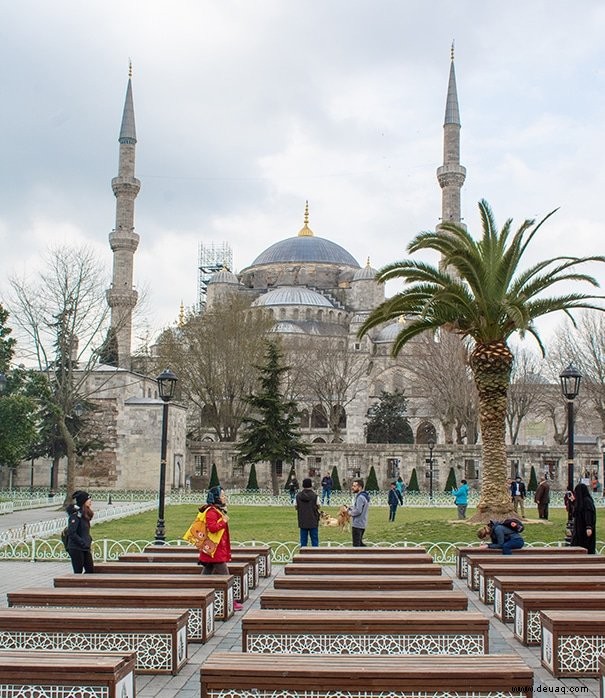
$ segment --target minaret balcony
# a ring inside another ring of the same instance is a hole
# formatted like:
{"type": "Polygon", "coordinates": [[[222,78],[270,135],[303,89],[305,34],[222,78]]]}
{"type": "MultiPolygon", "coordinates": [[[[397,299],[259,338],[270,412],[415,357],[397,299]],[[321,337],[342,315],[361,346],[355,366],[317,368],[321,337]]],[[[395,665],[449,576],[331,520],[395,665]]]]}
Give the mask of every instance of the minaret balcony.
{"type": "Polygon", "coordinates": [[[114,229],[109,235],[109,241],[112,251],[125,250],[135,252],[138,246],[140,238],[139,234],[132,230],[114,229]]]}
{"type": "Polygon", "coordinates": [[[106,291],[106,296],[108,304],[111,308],[119,307],[134,308],[138,299],[138,292],[133,289],[123,288],[123,289],[112,287],[106,291]]]}
{"type": "Polygon", "coordinates": [[[444,165],[437,168],[437,176],[440,186],[444,188],[452,186],[462,187],[466,178],[466,168],[460,165],[455,165],[452,164],[448,165],[444,165]]]}
{"type": "Polygon", "coordinates": [[[113,178],[111,183],[113,192],[116,197],[121,196],[130,196],[134,198],[137,196],[140,190],[141,186],[140,180],[134,177],[122,177],[118,176],[118,177],[113,178]]]}

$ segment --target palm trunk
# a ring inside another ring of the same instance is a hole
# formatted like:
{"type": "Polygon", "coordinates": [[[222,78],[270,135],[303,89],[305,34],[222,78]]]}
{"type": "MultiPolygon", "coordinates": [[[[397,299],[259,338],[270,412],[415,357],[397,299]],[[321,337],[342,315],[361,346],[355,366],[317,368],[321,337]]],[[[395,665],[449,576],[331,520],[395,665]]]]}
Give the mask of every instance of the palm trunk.
{"type": "Polygon", "coordinates": [[[506,425],[507,393],[513,361],[513,356],[505,341],[477,345],[471,355],[470,362],[479,396],[480,425],[482,441],[482,471],[480,500],[476,512],[471,521],[484,522],[490,519],[502,519],[513,512],[511,497],[506,483],[507,477],[507,461],[505,441],[506,425]]]}

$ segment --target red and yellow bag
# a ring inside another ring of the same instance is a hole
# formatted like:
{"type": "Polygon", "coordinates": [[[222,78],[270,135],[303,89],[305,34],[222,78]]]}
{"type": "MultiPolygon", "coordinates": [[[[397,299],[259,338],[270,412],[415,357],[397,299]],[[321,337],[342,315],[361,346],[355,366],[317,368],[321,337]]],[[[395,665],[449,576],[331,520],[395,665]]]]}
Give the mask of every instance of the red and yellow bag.
{"type": "Polygon", "coordinates": [[[209,531],[207,527],[206,516],[207,510],[199,513],[194,521],[183,536],[183,539],[192,544],[199,550],[210,557],[214,557],[219,543],[225,531],[224,529],[214,532],[209,531]]]}

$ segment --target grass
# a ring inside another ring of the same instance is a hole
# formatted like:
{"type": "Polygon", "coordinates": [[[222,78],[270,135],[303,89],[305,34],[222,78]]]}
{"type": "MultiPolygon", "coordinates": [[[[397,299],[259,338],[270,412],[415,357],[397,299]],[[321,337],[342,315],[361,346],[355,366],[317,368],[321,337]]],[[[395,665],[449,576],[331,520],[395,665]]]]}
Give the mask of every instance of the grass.
{"type": "MultiPolygon", "coordinates": [[[[398,509],[396,521],[391,525],[388,521],[388,508],[373,506],[370,510],[366,539],[373,542],[477,542],[476,532],[479,526],[466,523],[456,523],[456,508],[412,508],[402,507],[398,509]]],[[[234,506],[229,508],[230,532],[233,541],[284,542],[298,540],[296,513],[293,507],[234,506]]],[[[153,540],[157,519],[157,512],[150,511],[113,521],[94,525],[93,536],[97,541],[105,538],[116,540],[153,540]]],[[[549,522],[539,522],[534,508],[528,507],[526,513],[533,517],[527,522],[523,536],[527,542],[547,542],[564,541],[565,533],[566,513],[564,509],[551,509],[549,522]]],[[[197,508],[187,504],[167,507],[165,512],[166,528],[166,540],[172,541],[181,537],[197,514],[197,508]]],[[[320,527],[320,543],[329,541],[350,542],[350,533],[342,532],[337,528],[320,527]]],[[[335,516],[338,507],[323,507],[327,512],[335,516]]],[[[468,510],[467,515],[472,517],[473,511],[468,510]]]]}

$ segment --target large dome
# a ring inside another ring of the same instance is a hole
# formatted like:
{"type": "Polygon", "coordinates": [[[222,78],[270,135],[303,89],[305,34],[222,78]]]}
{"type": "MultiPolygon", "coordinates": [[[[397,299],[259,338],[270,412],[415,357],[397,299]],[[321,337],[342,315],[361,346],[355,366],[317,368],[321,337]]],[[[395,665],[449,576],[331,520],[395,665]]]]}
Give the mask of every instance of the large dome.
{"type": "Polygon", "coordinates": [[[280,241],[274,244],[261,253],[253,262],[251,266],[297,262],[311,262],[344,265],[358,268],[359,265],[352,255],[339,245],[328,240],[314,236],[297,236],[280,241]]]}

